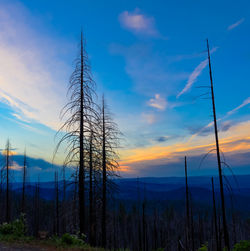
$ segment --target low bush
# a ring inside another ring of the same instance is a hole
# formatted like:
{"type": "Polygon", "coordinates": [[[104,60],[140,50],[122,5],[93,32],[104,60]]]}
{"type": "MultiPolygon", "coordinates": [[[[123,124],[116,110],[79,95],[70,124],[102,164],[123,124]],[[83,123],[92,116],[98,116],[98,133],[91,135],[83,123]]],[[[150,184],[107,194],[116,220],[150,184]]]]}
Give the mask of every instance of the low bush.
{"type": "Polygon", "coordinates": [[[205,244],[203,244],[202,247],[199,248],[198,251],[207,251],[208,250],[207,243],[205,244]]]}
{"type": "Polygon", "coordinates": [[[250,249],[250,241],[244,240],[246,241],[241,241],[234,246],[233,251],[249,251],[250,249]]]}
{"type": "Polygon", "coordinates": [[[62,244],[71,245],[76,245],[76,246],[85,244],[83,240],[79,238],[75,235],[71,235],[68,233],[64,233],[66,234],[62,235],[61,240],[62,244]]]}
{"type": "Polygon", "coordinates": [[[25,236],[27,231],[26,224],[25,216],[26,215],[22,214],[19,219],[17,219],[12,222],[8,223],[4,223],[1,225],[0,226],[0,234],[2,238],[6,238],[5,237],[9,239],[9,238],[18,239],[25,236]]]}

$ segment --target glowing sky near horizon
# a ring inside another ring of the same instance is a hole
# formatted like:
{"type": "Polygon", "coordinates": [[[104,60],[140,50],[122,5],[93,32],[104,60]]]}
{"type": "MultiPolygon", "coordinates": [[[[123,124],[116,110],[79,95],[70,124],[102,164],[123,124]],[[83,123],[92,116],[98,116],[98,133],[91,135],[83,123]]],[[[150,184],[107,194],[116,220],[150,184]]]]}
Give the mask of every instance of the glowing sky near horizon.
{"type": "MultiPolygon", "coordinates": [[[[59,116],[60,110],[67,101],[66,94],[69,77],[73,69],[73,62],[78,50],[79,33],[82,26],[87,42],[87,46],[98,95],[104,92],[111,110],[124,136],[121,142],[120,156],[121,174],[126,177],[183,175],[183,158],[186,154],[190,160],[190,173],[194,175],[210,174],[217,171],[213,156],[209,157],[202,170],[198,168],[202,156],[214,147],[211,101],[200,96],[210,90],[197,87],[210,85],[206,55],[206,37],[210,41],[219,132],[223,154],[236,173],[249,173],[250,163],[250,77],[249,73],[250,61],[250,38],[249,34],[250,22],[250,1],[241,1],[203,1],[147,1],[92,1],[88,0],[58,1],[39,0],[35,1],[15,1],[0,0],[0,144],[3,149],[8,137],[17,154],[22,154],[25,147],[29,156],[51,161],[56,143],[54,137],[61,124],[59,116]]],[[[55,161],[61,163],[65,154],[62,150],[55,161]]]]}

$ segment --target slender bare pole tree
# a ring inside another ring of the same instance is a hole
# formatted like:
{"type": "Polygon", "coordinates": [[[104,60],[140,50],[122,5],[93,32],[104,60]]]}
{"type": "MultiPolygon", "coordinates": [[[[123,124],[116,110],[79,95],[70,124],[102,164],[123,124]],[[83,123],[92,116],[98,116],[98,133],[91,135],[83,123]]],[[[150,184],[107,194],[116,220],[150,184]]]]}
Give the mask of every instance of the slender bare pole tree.
{"type": "Polygon", "coordinates": [[[37,238],[39,234],[40,222],[40,181],[38,176],[38,180],[35,187],[34,202],[34,234],[37,238]]]}
{"type": "Polygon", "coordinates": [[[63,171],[62,169],[63,173],[63,199],[62,206],[63,204],[62,211],[62,232],[65,233],[66,231],[66,212],[67,214],[66,205],[66,184],[67,186],[66,181],[66,173],[65,175],[66,169],[65,171],[66,167],[64,165],[63,167],[63,171]]]}
{"type": "Polygon", "coordinates": [[[27,167],[27,162],[26,151],[25,149],[24,154],[23,170],[22,190],[22,201],[21,212],[24,213],[25,213],[25,193],[26,183],[27,167]]]}
{"type": "Polygon", "coordinates": [[[94,222],[93,216],[94,218],[93,209],[94,211],[93,202],[93,141],[94,133],[92,129],[91,130],[89,140],[89,234],[90,244],[93,244],[94,242],[94,224],[93,220],[94,222]]]}
{"type": "Polygon", "coordinates": [[[5,154],[6,163],[5,167],[6,171],[6,215],[5,219],[8,224],[10,220],[10,200],[9,196],[10,190],[9,186],[10,166],[10,142],[8,138],[6,145],[5,154]]]}
{"type": "Polygon", "coordinates": [[[216,205],[215,197],[214,186],[214,182],[213,177],[211,178],[212,188],[213,204],[213,209],[214,223],[215,229],[216,245],[217,251],[221,251],[221,248],[219,243],[218,228],[217,220],[216,205]]]}
{"type": "Polygon", "coordinates": [[[218,134],[217,123],[216,113],[215,102],[214,92],[213,81],[211,64],[210,53],[209,44],[207,39],[207,50],[208,54],[209,70],[210,79],[211,85],[212,105],[213,109],[214,127],[215,136],[216,146],[217,159],[219,176],[220,187],[221,203],[222,214],[223,224],[224,237],[225,247],[229,250],[230,250],[229,237],[227,225],[226,216],[225,203],[224,194],[223,179],[221,163],[220,151],[218,134]]]}
{"type": "Polygon", "coordinates": [[[55,211],[55,217],[56,215],[55,220],[56,221],[55,228],[55,232],[57,236],[59,233],[59,190],[58,177],[58,173],[59,172],[55,171],[55,208],[56,206],[55,211]]]}
{"type": "Polygon", "coordinates": [[[189,191],[188,186],[187,169],[187,159],[185,155],[185,178],[186,194],[186,220],[187,224],[186,229],[187,238],[186,236],[187,242],[187,250],[189,250],[190,240],[190,215],[189,208],[190,210],[189,203],[189,191]]]}

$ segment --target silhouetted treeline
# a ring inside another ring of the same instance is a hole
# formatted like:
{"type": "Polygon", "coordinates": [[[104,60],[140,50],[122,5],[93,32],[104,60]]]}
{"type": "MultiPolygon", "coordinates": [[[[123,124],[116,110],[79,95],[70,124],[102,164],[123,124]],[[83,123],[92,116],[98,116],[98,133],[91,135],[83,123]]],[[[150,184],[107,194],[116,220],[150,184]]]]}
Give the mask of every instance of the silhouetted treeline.
{"type": "MultiPolygon", "coordinates": [[[[203,244],[208,242],[210,250],[217,250],[216,231],[214,216],[214,209],[213,204],[209,207],[196,201],[192,201],[192,195],[190,192],[190,199],[192,210],[192,216],[191,233],[193,230],[193,236],[187,244],[186,211],[186,204],[185,200],[175,201],[155,201],[144,199],[144,190],[138,192],[138,201],[116,199],[108,195],[109,206],[107,208],[106,221],[107,219],[107,236],[106,242],[107,248],[127,248],[131,250],[155,250],[160,247],[171,251],[177,250],[182,247],[192,246],[192,240],[196,251],[203,244]]],[[[39,231],[44,231],[48,232],[48,236],[57,235],[61,236],[64,233],[77,234],[79,230],[78,213],[78,207],[74,206],[76,195],[75,197],[74,184],[70,185],[66,192],[66,198],[64,201],[63,182],[61,179],[57,184],[57,177],[54,192],[55,200],[48,200],[42,199],[39,195],[43,189],[39,183],[26,186],[27,195],[26,196],[26,217],[28,224],[28,234],[36,236],[39,236],[39,231]]],[[[250,238],[250,220],[242,216],[241,212],[228,208],[228,222],[231,246],[237,241],[250,238]]],[[[93,231],[91,237],[91,229],[85,232],[87,242],[92,238],[93,245],[98,246],[102,246],[102,234],[101,230],[102,222],[102,218],[101,195],[94,192],[93,214],[92,217],[93,231]]],[[[22,211],[22,189],[17,191],[10,190],[11,205],[10,220],[13,220],[19,217],[22,211]]],[[[223,247],[222,219],[220,213],[217,213],[217,232],[219,245],[223,247]]],[[[6,191],[4,188],[1,193],[1,211],[3,212],[0,217],[1,223],[5,222],[5,211],[6,191]]],[[[90,217],[86,216],[86,223],[90,228],[90,217]]],[[[89,211],[89,206],[88,202],[85,207],[85,212],[89,211]]],[[[88,191],[85,192],[86,199],[88,200],[88,191]]],[[[218,206],[218,195],[215,199],[218,206]]],[[[211,190],[211,198],[213,198],[213,194],[211,190]]],[[[217,205],[217,212],[220,211],[217,205]]],[[[53,187],[49,191],[53,191],[53,187]]]]}

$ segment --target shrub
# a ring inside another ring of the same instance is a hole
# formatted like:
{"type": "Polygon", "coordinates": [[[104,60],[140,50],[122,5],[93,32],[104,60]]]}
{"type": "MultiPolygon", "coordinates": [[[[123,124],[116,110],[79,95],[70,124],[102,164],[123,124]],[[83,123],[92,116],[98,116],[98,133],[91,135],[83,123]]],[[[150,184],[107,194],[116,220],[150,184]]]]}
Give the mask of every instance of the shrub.
{"type": "Polygon", "coordinates": [[[203,244],[201,248],[200,247],[198,251],[207,251],[208,250],[207,243],[205,244],[203,244]]]}
{"type": "Polygon", "coordinates": [[[9,235],[13,233],[13,228],[11,224],[3,223],[4,224],[0,225],[0,234],[5,235],[9,235]]]}
{"type": "Polygon", "coordinates": [[[19,238],[25,236],[26,232],[26,223],[25,216],[23,213],[20,217],[20,219],[16,219],[16,220],[10,223],[4,223],[1,225],[0,226],[0,234],[5,236],[10,235],[11,235],[15,238],[19,238]]]}
{"type": "Polygon", "coordinates": [[[66,233],[67,234],[64,234],[61,238],[62,243],[69,245],[72,245],[74,243],[74,239],[70,234],[66,233]]]}
{"type": "Polygon", "coordinates": [[[233,251],[249,251],[250,249],[250,241],[249,241],[243,240],[245,241],[241,241],[234,246],[233,251]]]}
{"type": "Polygon", "coordinates": [[[78,237],[74,235],[70,235],[69,233],[65,233],[61,238],[61,242],[62,244],[71,245],[83,245],[84,243],[84,241],[83,240],[78,238],[78,237]]]}

